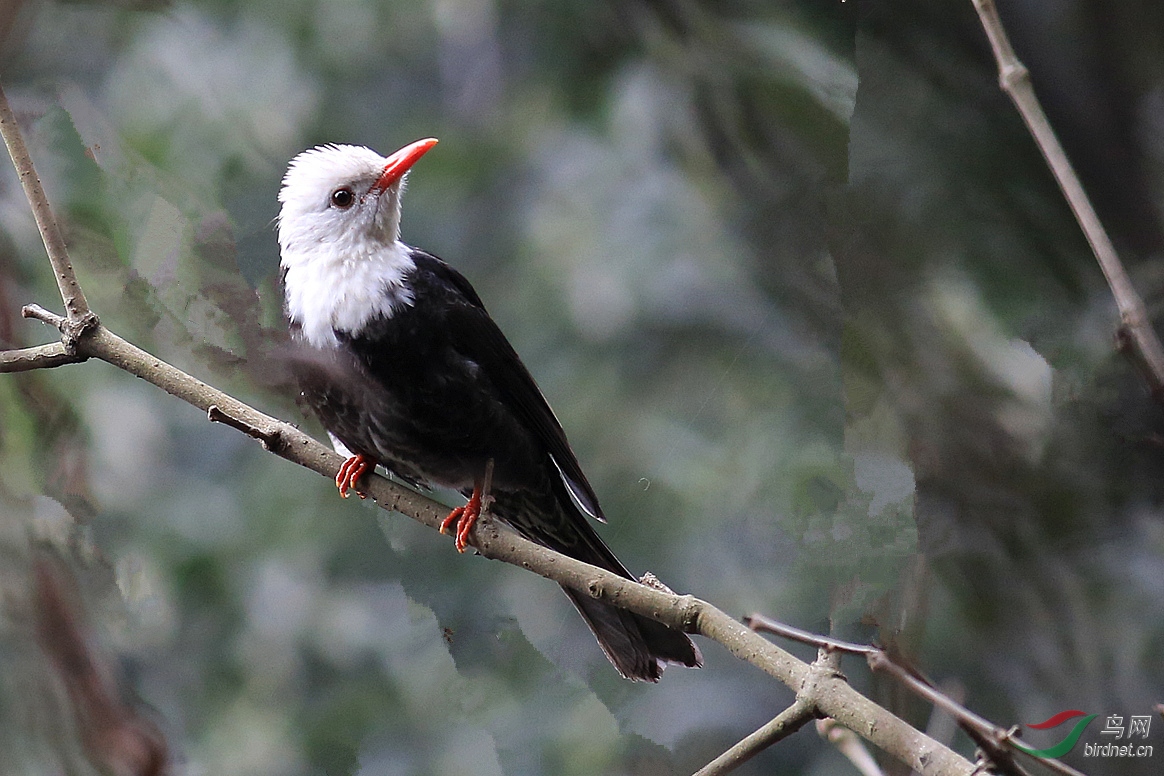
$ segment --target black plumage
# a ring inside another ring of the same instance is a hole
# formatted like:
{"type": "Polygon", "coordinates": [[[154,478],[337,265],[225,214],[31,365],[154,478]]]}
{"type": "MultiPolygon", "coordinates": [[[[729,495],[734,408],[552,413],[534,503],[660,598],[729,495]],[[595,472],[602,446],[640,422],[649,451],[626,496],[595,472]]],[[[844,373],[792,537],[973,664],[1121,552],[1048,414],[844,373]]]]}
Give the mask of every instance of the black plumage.
{"type": "MultiPolygon", "coordinates": [[[[418,249],[408,249],[413,268],[401,278],[410,300],[372,318],[356,331],[335,331],[336,348],[308,348],[296,361],[304,397],[329,431],[354,453],[381,464],[399,478],[416,485],[439,484],[469,493],[480,483],[490,458],[493,462],[491,513],[523,536],[566,555],[633,579],[593,529],[589,518],[604,519],[599,503],[558,421],[531,376],[464,276],[439,259],[418,249]]],[[[566,589],[612,663],[625,677],[653,681],[659,679],[661,661],[700,666],[701,654],[687,636],[648,619],[566,589]]],[[[385,288],[383,293],[399,293],[399,288],[385,288]]]]}

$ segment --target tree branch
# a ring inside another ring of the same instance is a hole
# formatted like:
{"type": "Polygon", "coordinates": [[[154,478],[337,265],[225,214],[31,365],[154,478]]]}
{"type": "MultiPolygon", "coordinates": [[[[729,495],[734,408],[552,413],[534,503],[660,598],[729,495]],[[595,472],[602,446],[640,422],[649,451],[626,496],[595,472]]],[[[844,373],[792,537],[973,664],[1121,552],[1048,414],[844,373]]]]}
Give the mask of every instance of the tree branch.
{"type": "MultiPolygon", "coordinates": [[[[801,688],[812,676],[812,667],[768,641],[716,607],[692,596],[668,593],[557,553],[519,536],[490,518],[479,521],[469,540],[482,556],[522,567],[565,586],[687,632],[702,635],[723,645],[729,652],[793,688],[801,688]]],[[[334,480],[344,458],[295,427],[263,413],[132,345],[100,325],[80,338],[78,353],[107,362],[155,385],[264,443],[271,452],[334,480]]],[[[819,714],[831,717],[926,776],[971,774],[974,765],[945,746],[929,738],[849,686],[840,674],[818,680],[809,699],[819,714]]],[[[399,512],[437,530],[449,507],[379,475],[366,475],[362,482],[365,493],[384,509],[399,512]]]]}
{"type": "Polygon", "coordinates": [[[848,759],[862,776],[884,776],[884,772],[878,765],[875,759],[856,734],[850,730],[839,725],[831,718],[817,720],[817,731],[819,735],[834,745],[840,753],[848,759]]]}
{"type": "Polygon", "coordinates": [[[810,702],[798,696],[795,702],[774,718],[695,773],[694,776],[721,776],[732,771],[768,747],[800,729],[805,723],[814,717],[814,711],[810,702]]]}
{"type": "MultiPolygon", "coordinates": [[[[805,631],[759,614],[751,614],[743,620],[752,629],[771,633],[799,642],[816,646],[824,653],[843,653],[863,655],[872,671],[888,674],[912,692],[953,718],[958,725],[979,747],[982,752],[991,762],[991,768],[1008,776],[1027,776],[1026,772],[1015,760],[1015,753],[1028,754],[1015,743],[1016,728],[1007,730],[977,715],[936,688],[930,680],[896,661],[883,648],[839,640],[805,631]]],[[[1065,776],[1085,776],[1079,772],[1055,759],[1040,758],[1039,762],[1065,776]]]]}
{"type": "MultiPolygon", "coordinates": [[[[1016,753],[1029,754],[1015,744],[1017,726],[1007,730],[975,714],[940,691],[928,680],[895,662],[887,653],[879,649],[865,655],[872,671],[889,674],[911,691],[952,716],[959,726],[979,747],[992,764],[993,769],[1009,776],[1027,776],[1027,772],[1015,760],[1016,753]]],[[[1066,776],[1085,776],[1080,772],[1056,759],[1038,757],[1037,762],[1051,770],[1066,776]]]]}
{"type": "Polygon", "coordinates": [[[3,89],[0,86],[0,133],[6,145],[33,213],[51,264],[69,320],[86,326],[95,325],[98,319],[91,311],[77,279],[68,254],[64,238],[54,215],[3,89]]]}
{"type": "Polygon", "coordinates": [[[84,357],[69,353],[62,342],[58,341],[38,346],[4,351],[0,352],[0,373],[10,373],[27,371],[44,368],[51,368],[84,361],[84,357]]]}
{"type": "Polygon", "coordinates": [[[975,714],[936,689],[931,682],[917,675],[895,662],[883,651],[878,649],[865,655],[872,671],[887,673],[912,692],[953,717],[961,729],[971,737],[990,761],[994,770],[1008,776],[1028,776],[1013,758],[1016,749],[1008,748],[1014,734],[1014,729],[1008,731],[975,714]]]}
{"type": "MultiPolygon", "coordinates": [[[[483,556],[524,568],[572,589],[687,632],[699,634],[723,645],[728,651],[798,691],[816,715],[829,716],[925,776],[971,776],[974,765],[945,746],[928,737],[850,687],[824,654],[818,663],[830,666],[827,672],[800,660],[713,606],[689,595],[677,595],[578,561],[527,540],[487,517],[479,520],[469,540],[483,556]]],[[[63,348],[79,358],[97,358],[136,376],[207,413],[208,419],[229,425],[259,440],[267,450],[334,480],[344,458],[290,424],[267,415],[138,348],[102,326],[87,307],[61,240],[48,247],[51,235],[61,235],[40,185],[28,185],[24,188],[38,219],[69,315],[67,319],[33,305],[24,308],[26,317],[35,317],[61,329],[63,348]]],[[[376,474],[361,479],[362,490],[383,508],[403,514],[437,530],[449,507],[376,474]]],[[[37,179],[10,111],[4,120],[5,104],[0,90],[0,120],[6,121],[4,135],[12,151],[23,181],[37,179]]],[[[789,710],[779,726],[789,728],[773,735],[792,733],[796,716],[789,710]]]]}
{"type": "Polygon", "coordinates": [[[861,654],[865,655],[883,652],[878,647],[853,643],[815,634],[775,620],[758,613],[754,613],[744,618],[744,624],[754,630],[770,633],[820,648],[855,654],[861,654]]]}
{"type": "Polygon", "coordinates": [[[1092,249],[1114,297],[1121,317],[1117,338],[1122,349],[1131,354],[1143,373],[1154,399],[1164,403],[1164,347],[1153,328],[1144,303],[1132,283],[1035,94],[1028,70],[1014,53],[993,0],[972,0],[988,37],[999,69],[1000,86],[1012,99],[1057,181],[1092,249]]]}

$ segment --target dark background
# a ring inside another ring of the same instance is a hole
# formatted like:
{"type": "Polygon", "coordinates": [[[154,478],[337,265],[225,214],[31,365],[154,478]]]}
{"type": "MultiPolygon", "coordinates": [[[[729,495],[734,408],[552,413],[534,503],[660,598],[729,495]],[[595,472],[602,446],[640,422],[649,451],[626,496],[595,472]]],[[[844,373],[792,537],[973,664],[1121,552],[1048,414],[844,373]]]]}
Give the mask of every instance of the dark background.
{"type": "MultiPolygon", "coordinates": [[[[290,389],[272,377],[268,356],[280,330],[274,200],[286,162],[303,148],[328,141],[365,144],[385,153],[430,134],[443,142],[415,168],[404,204],[404,239],[442,256],[468,275],[554,405],[612,520],[601,532],[627,564],[741,616],[755,610],[808,629],[890,644],[998,724],[1037,723],[1069,707],[1100,714],[1080,741],[1100,743],[1104,717],[1147,715],[1164,697],[1164,528],[1160,508],[1164,424],[1133,366],[1113,349],[1115,306],[1083,238],[998,78],[971,0],[657,2],[474,0],[45,3],[4,5],[3,80],[65,229],[88,300],[114,332],[267,411],[301,423],[290,389]]],[[[95,638],[136,705],[163,731],[183,774],[687,774],[777,713],[793,695],[707,641],[702,671],[669,670],[657,687],[619,681],[556,586],[525,572],[455,553],[448,539],[367,504],[340,501],[328,481],[263,452],[249,439],[110,366],[96,363],[0,378],[0,582],[9,605],[0,621],[0,771],[92,774],[24,612],[31,539],[53,548],[79,578],[95,638]]],[[[1164,290],[1164,6],[1154,0],[1002,0],[1002,13],[1045,107],[1151,311],[1164,290]]],[[[54,282],[14,174],[0,186],[0,338],[7,347],[48,342],[54,332],[18,316],[28,301],[59,309],[54,282]]],[[[807,729],[740,769],[744,773],[848,774],[852,769],[807,729]]],[[[1164,720],[1153,718],[1154,758],[1137,762],[1066,758],[1088,774],[1157,774],[1164,760],[1164,720]]],[[[930,710],[847,662],[853,683],[923,728],[930,710]]],[[[1057,743],[1064,728],[1026,736],[1036,747],[1057,743]]]]}

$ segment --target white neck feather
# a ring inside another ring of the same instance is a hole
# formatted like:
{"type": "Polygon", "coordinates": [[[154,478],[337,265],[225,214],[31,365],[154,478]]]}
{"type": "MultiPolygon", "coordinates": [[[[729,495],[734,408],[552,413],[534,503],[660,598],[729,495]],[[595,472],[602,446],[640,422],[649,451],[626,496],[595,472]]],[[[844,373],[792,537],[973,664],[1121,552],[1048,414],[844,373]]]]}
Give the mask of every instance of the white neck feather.
{"type": "Polygon", "coordinates": [[[412,305],[413,297],[406,278],[415,267],[407,246],[397,240],[387,244],[375,239],[364,239],[357,245],[346,239],[342,244],[317,243],[308,251],[301,252],[284,248],[282,265],[285,270],[284,285],[287,313],[302,339],[313,346],[323,348],[337,346],[336,332],[356,333],[377,316],[389,316],[402,305],[412,305]]]}

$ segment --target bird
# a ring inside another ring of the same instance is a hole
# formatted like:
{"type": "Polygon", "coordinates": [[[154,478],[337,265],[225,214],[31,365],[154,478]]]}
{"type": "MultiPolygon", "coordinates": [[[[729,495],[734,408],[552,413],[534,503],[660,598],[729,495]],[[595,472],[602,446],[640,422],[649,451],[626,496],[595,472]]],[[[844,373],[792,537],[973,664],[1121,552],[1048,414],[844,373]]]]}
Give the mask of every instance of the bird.
{"type": "MultiPolygon", "coordinates": [[[[465,276],[437,256],[401,242],[401,201],[409,169],[438,143],[433,137],[414,142],[385,157],[366,147],[331,143],[306,150],[291,160],[279,191],[277,225],[285,315],[296,352],[294,368],[303,402],[317,416],[337,451],[347,457],[335,481],[341,495],[359,491],[359,480],[378,465],[411,486],[451,488],[469,499],[442,522],[441,531],[454,531],[456,549],[464,552],[484,504],[490,515],[536,543],[632,580],[632,576],[597,533],[591,521],[606,522],[601,506],[557,418],[530,373],[465,276]]],[[[666,664],[701,667],[701,652],[685,633],[562,586],[612,664],[624,678],[655,682],[666,664]]]]}

